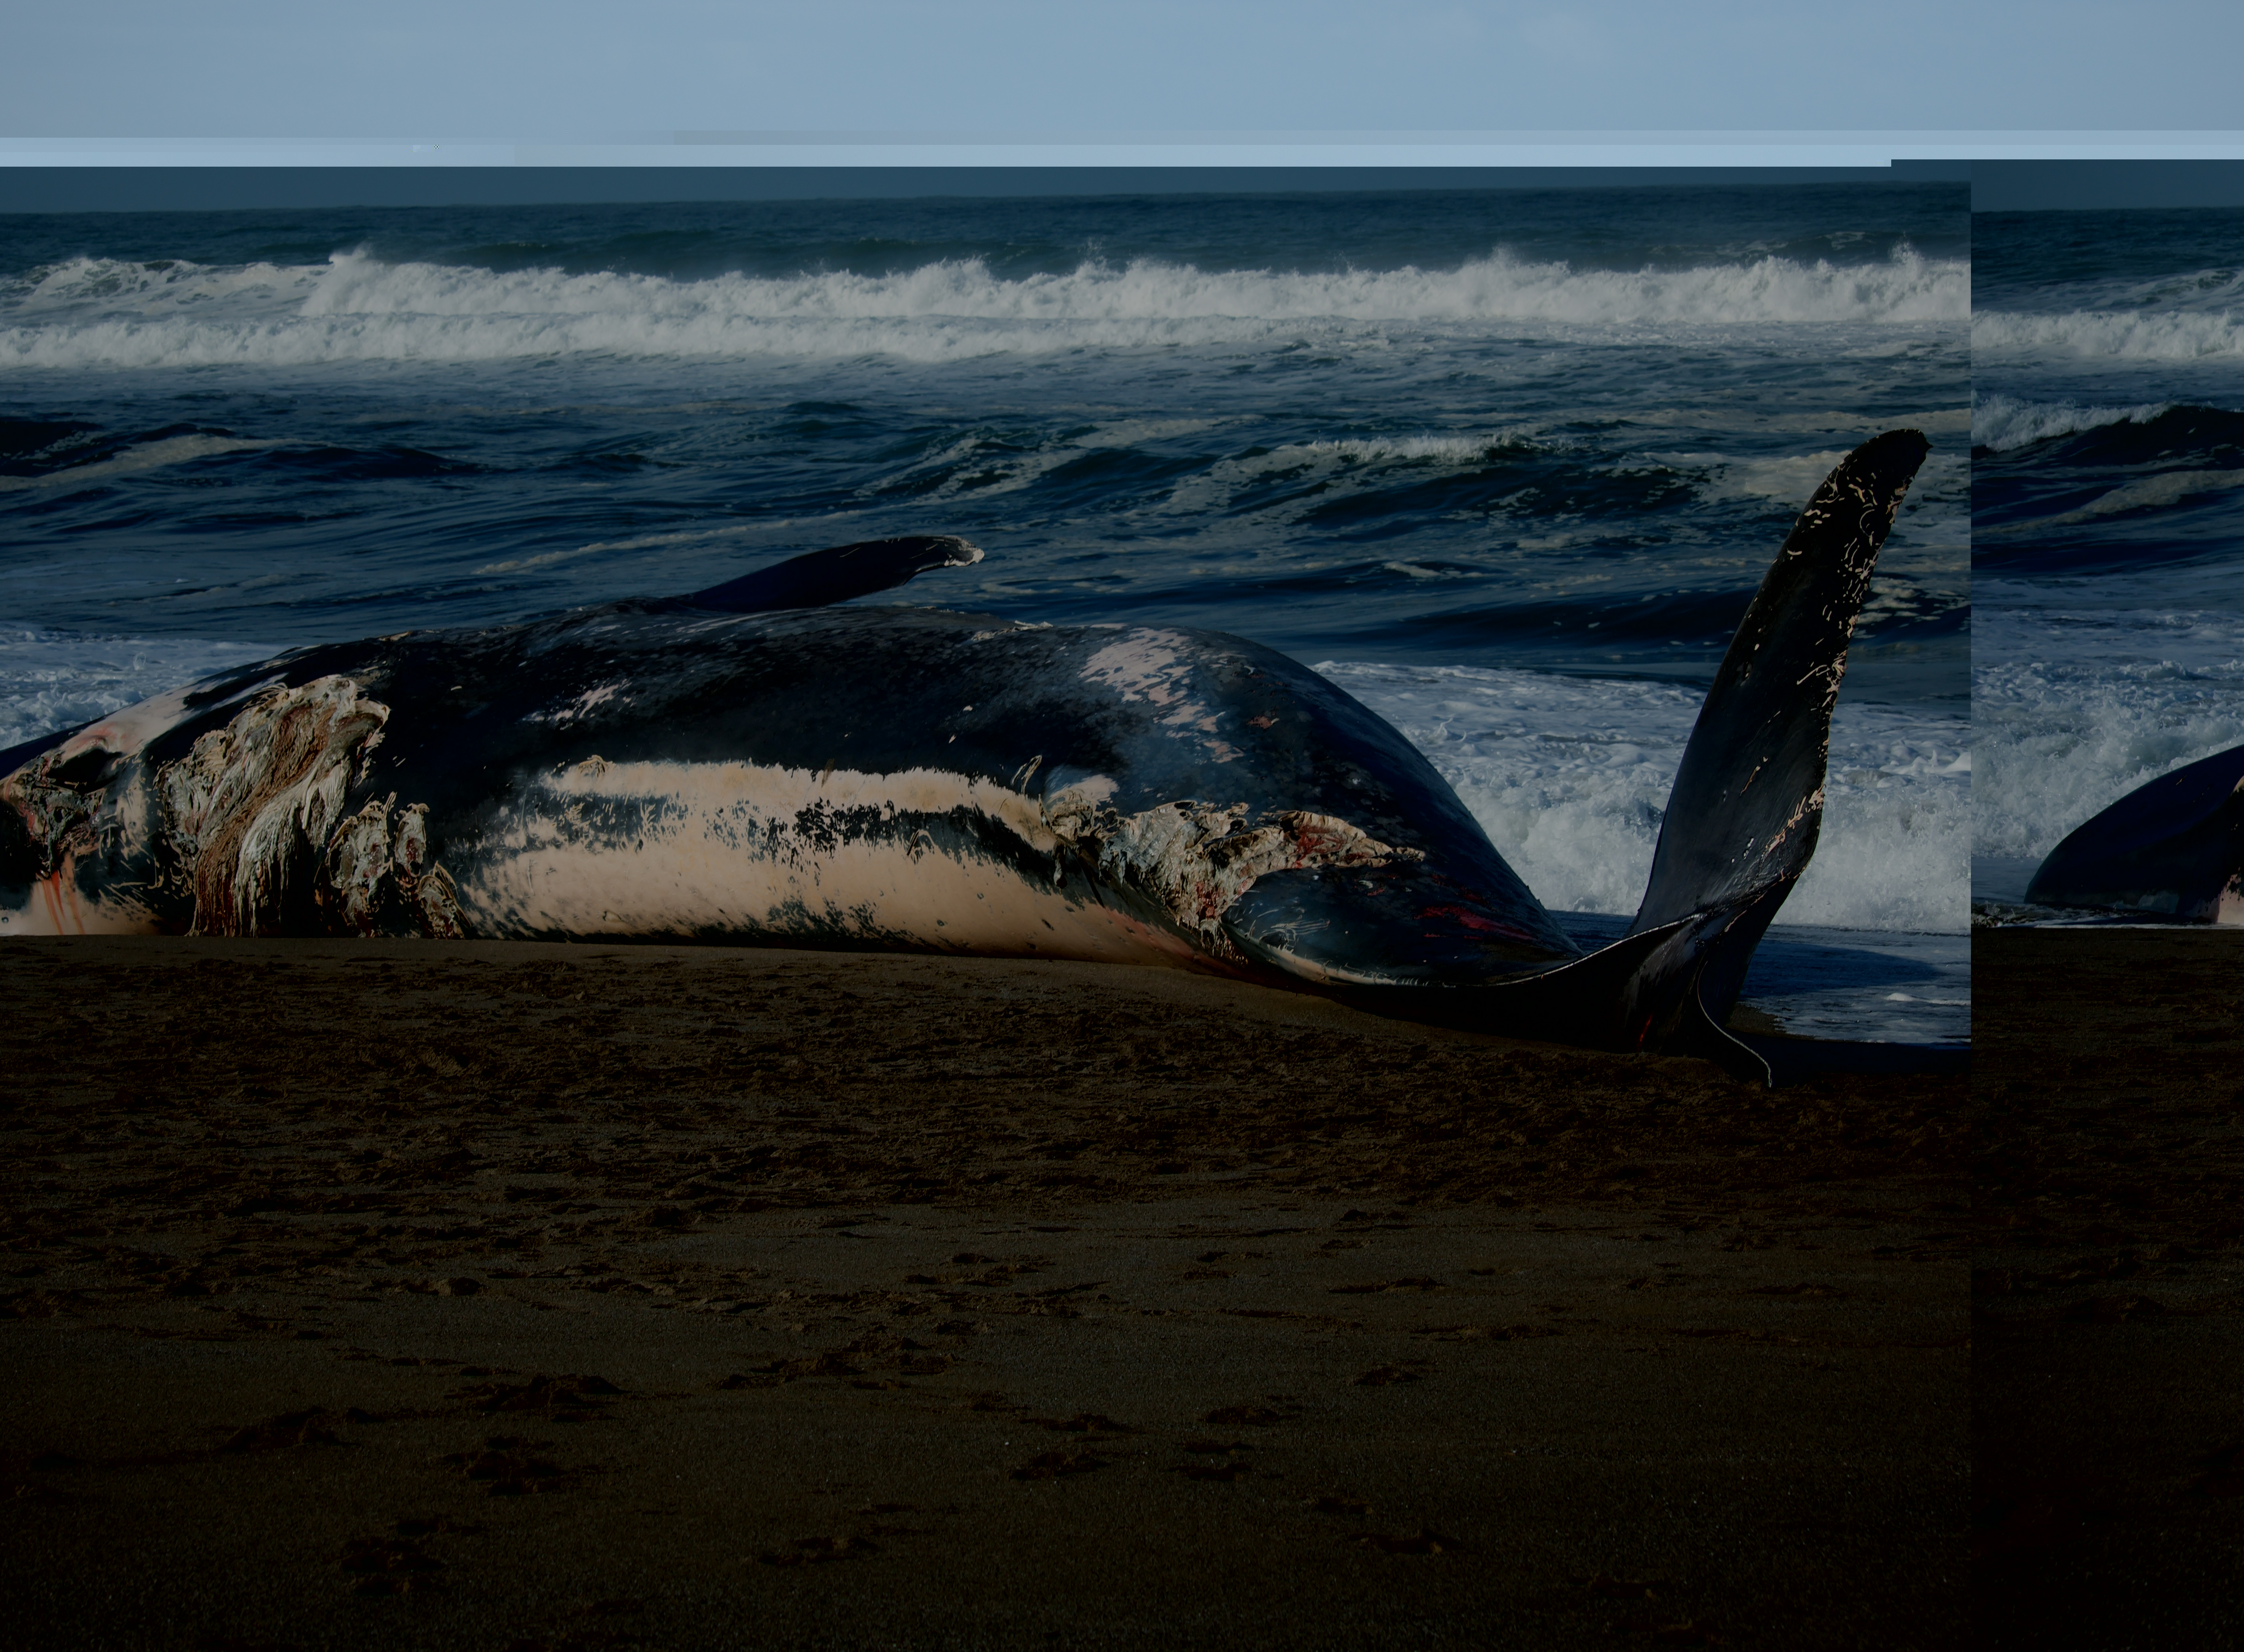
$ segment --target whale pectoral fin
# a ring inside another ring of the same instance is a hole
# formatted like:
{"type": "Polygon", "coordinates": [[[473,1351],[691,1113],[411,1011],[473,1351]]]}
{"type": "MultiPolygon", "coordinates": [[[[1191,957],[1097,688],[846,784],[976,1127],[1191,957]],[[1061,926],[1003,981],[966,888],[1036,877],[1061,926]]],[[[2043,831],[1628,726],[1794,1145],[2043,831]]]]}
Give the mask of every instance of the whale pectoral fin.
{"type": "Polygon", "coordinates": [[[982,558],[982,551],[962,538],[948,536],[901,537],[850,544],[799,556],[685,597],[685,604],[720,612],[750,613],[821,607],[902,585],[921,573],[939,568],[970,565],[982,558]]]}
{"type": "MultiPolygon", "coordinates": [[[[1851,635],[1877,555],[1930,444],[1920,432],[1905,429],[1885,433],[1852,451],[1827,477],[1797,520],[1734,637],[1702,708],[1672,790],[1646,895],[1629,934],[1634,936],[1693,919],[1690,989],[1718,1027],[1727,1017],[1759,936],[1811,859],[1820,824],[1831,718],[1851,635]]],[[[1653,1026],[1675,1023],[1680,1000],[1653,1016],[1653,1026]]]]}

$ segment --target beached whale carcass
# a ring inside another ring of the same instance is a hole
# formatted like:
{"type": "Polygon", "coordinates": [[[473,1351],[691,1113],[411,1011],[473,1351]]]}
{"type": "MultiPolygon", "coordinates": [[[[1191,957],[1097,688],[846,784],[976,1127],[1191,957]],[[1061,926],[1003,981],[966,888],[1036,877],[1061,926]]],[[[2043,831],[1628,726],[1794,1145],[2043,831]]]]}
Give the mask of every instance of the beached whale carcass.
{"type": "Polygon", "coordinates": [[[1177,963],[1344,995],[1408,1015],[1607,1048],[1696,1049],[1757,1071],[1764,1061],[1722,1029],[1754,948],[1814,851],[1832,709],[1870,570],[1928,442],[1898,429],[1849,454],[1804,509],[1751,604],[1706,700],[1673,789],[1643,906],[1626,939],[1585,956],[1514,873],[1447,784],[1398,732],[1331,683],[1277,652],[1230,635],[1142,625],[1047,626],[921,609],[831,606],[982,555],[956,537],[888,540],[813,553],[679,600],[626,603],[493,629],[419,632],[306,649],[228,671],[0,757],[0,934],[96,933],[699,940],[1177,963]]]}

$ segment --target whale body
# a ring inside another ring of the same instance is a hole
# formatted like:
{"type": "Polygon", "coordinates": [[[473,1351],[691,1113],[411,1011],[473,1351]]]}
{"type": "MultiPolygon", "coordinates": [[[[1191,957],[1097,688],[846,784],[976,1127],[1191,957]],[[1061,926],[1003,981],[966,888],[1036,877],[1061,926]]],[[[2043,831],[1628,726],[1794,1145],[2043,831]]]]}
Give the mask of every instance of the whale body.
{"type": "Polygon", "coordinates": [[[1274,651],[1221,633],[1146,625],[1049,626],[930,609],[832,605],[982,555],[954,536],[889,540],[812,553],[682,599],[619,603],[514,624],[313,646],[224,673],[0,755],[0,935],[115,933],[653,940],[906,949],[1179,965],[1347,997],[1392,1013],[1609,1049],[1692,1050],[1768,1077],[1770,1053],[1724,1027],[1754,946],[1813,854],[1832,711],[1870,568],[1928,445],[1917,431],[1893,431],[1850,453],[1801,513],[1724,658],[1678,772],[1643,906],[1626,938],[1587,955],[1558,927],[1431,765],[1398,732],[1333,684],[1274,651]]]}

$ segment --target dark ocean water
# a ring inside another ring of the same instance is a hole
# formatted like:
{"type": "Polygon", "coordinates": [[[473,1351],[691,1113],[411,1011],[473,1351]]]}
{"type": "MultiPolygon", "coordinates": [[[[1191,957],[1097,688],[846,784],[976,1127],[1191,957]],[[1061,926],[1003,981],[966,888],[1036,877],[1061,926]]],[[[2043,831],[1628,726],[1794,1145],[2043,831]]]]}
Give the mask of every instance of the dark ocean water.
{"type": "Polygon", "coordinates": [[[1832,932],[1877,932],[1855,975],[1810,971],[1818,1029],[1958,1034],[1967,883],[1969,237],[1958,185],[1788,187],[84,215],[0,219],[0,745],[278,647],[695,589],[814,547],[907,532],[962,533],[986,550],[983,564],[921,582],[906,599],[1053,622],[1161,620],[1250,635],[1322,668],[1426,749],[1548,906],[1591,915],[1632,911],[1696,699],[1794,514],[1838,455],[1882,428],[1915,424],[1936,444],[1882,562],[1842,705],[1822,850],[1785,917],[1832,932]]]}
{"type": "Polygon", "coordinates": [[[1977,618],[1975,642],[1976,882],[1990,897],[2016,899],[2034,864],[2072,829],[2146,780],[2244,740],[2244,210],[1978,214],[1975,221],[1973,529],[1977,618]]]}

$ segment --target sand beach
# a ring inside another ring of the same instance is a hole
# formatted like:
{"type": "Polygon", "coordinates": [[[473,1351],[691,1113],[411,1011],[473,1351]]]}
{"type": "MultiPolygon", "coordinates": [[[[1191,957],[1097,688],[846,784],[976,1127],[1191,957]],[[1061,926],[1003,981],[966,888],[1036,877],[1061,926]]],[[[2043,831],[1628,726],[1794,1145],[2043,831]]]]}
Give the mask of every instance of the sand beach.
{"type": "Polygon", "coordinates": [[[1974,1255],[1974,1537],[1982,1646],[2224,1645],[2244,1633],[2234,1559],[2244,1548],[2244,1418],[2236,1373],[2243,1351],[2244,1129],[2237,1120],[2237,967],[2244,961],[2244,935],[2232,929],[1984,929],[1974,935],[1976,1101],[1972,1135],[1977,1230],[1974,1255]]]}
{"type": "Polygon", "coordinates": [[[1019,961],[650,947],[76,939],[2,948],[8,1083],[0,1557],[8,1644],[30,1647],[1397,1646],[1936,1647],[1962,1640],[1970,1492],[1964,1079],[1835,1077],[1768,1092],[1692,1060],[1603,1055],[1381,1020],[1314,999],[1176,972],[1019,961]]]}

